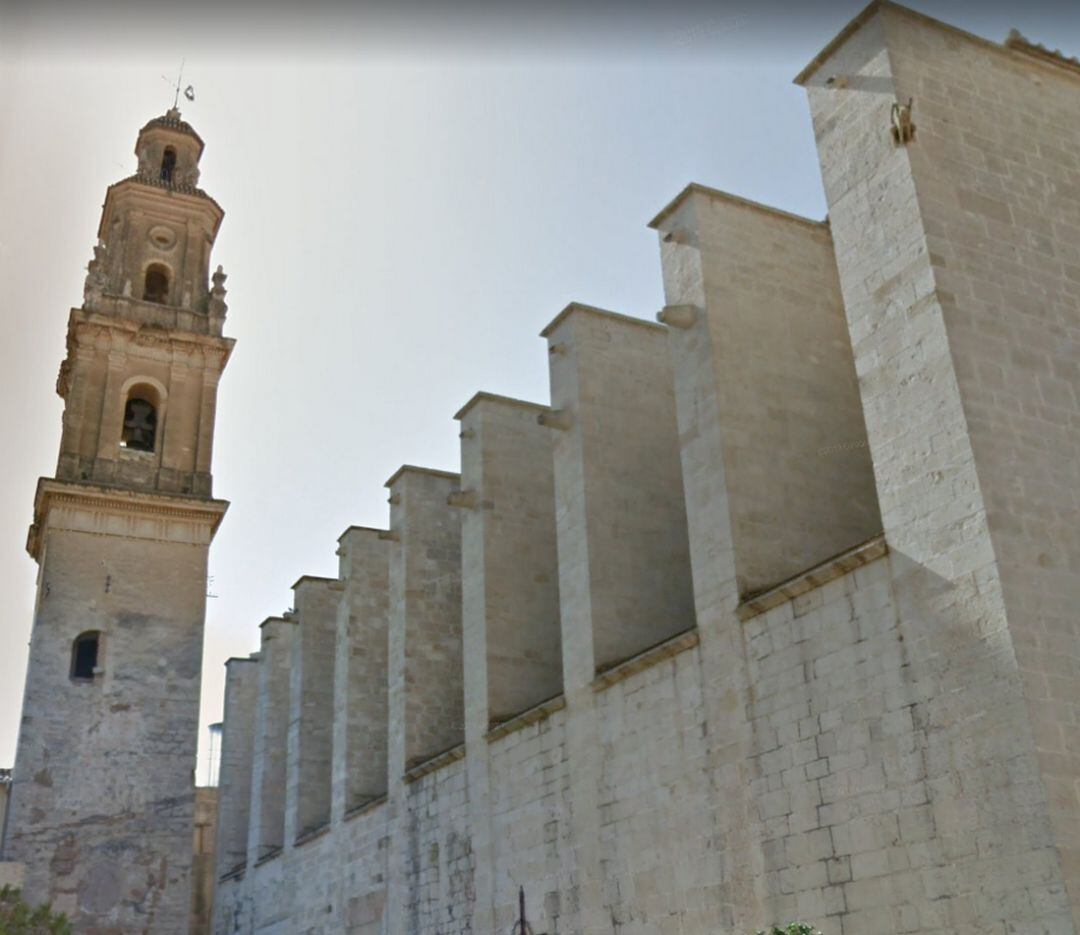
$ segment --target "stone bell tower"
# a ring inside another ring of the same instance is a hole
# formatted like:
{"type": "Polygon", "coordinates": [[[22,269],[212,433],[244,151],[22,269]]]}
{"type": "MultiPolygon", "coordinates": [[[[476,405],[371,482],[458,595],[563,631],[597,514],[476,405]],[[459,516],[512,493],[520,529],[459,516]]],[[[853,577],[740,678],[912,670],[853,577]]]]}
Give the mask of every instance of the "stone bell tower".
{"type": "Polygon", "coordinates": [[[212,498],[211,455],[218,382],[234,342],[222,335],[226,308],[221,267],[210,277],[210,254],[224,212],[197,184],[203,141],[175,108],[143,126],[136,145],[138,171],[108,188],[82,306],[72,310],[57,389],[65,404],[56,478],[43,478],[38,484],[27,549],[40,566],[35,615],[3,858],[24,864],[26,899],[67,912],[79,933],[188,933],[196,753],[208,548],[228,504],[212,498]]]}

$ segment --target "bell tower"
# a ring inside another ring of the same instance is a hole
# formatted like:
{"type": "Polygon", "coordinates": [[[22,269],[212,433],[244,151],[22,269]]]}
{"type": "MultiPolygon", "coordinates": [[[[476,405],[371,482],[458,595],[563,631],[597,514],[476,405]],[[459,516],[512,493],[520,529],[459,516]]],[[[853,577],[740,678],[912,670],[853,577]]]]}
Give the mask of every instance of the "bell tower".
{"type": "Polygon", "coordinates": [[[56,385],[65,407],[56,476],[38,483],[27,549],[39,565],[37,600],[3,858],[24,864],[26,898],[68,913],[77,931],[188,933],[196,755],[208,548],[228,504],[212,497],[211,456],[218,382],[234,343],[222,334],[226,310],[223,271],[210,274],[210,255],[224,212],[197,184],[203,141],[175,108],[144,125],[137,138],[137,172],[108,188],[81,307],[70,310],[66,353],[56,385]]]}

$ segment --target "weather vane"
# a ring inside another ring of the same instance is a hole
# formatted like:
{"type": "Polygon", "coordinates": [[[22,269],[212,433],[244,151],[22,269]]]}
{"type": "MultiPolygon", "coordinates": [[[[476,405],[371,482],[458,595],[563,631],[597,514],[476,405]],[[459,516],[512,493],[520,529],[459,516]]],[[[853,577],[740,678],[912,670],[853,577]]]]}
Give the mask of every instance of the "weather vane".
{"type": "MultiPolygon", "coordinates": [[[[174,102],[173,109],[177,109],[179,97],[181,93],[181,84],[184,65],[186,60],[182,59],[181,64],[175,84],[166,76],[161,76],[174,90],[174,102]]],[[[194,87],[190,84],[183,88],[182,92],[187,101],[194,101],[195,97],[194,87]]]]}

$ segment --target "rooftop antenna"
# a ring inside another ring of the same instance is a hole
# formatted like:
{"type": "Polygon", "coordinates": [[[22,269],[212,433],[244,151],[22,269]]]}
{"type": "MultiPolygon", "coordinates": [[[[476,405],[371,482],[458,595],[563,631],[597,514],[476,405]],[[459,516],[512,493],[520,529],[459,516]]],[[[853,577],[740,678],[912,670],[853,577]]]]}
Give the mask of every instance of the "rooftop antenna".
{"type": "MultiPolygon", "coordinates": [[[[181,64],[175,84],[166,76],[162,75],[162,79],[174,90],[174,101],[173,110],[178,109],[178,103],[181,92],[181,85],[184,66],[186,59],[182,59],[181,64]]],[[[183,88],[182,92],[187,101],[194,101],[195,97],[194,87],[190,84],[183,88]]]]}

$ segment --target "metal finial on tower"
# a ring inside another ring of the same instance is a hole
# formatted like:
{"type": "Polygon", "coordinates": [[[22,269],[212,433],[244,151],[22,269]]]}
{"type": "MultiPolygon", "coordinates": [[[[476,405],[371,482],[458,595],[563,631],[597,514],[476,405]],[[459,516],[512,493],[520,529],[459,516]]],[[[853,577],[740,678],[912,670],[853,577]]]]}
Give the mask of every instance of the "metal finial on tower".
{"type": "MultiPolygon", "coordinates": [[[[178,103],[181,92],[181,85],[184,66],[186,59],[182,59],[182,61],[175,84],[166,76],[162,75],[162,80],[165,80],[174,91],[174,98],[173,111],[178,111],[178,103]]],[[[190,84],[183,88],[183,94],[186,100],[190,101],[194,101],[195,97],[194,87],[190,84]]]]}

